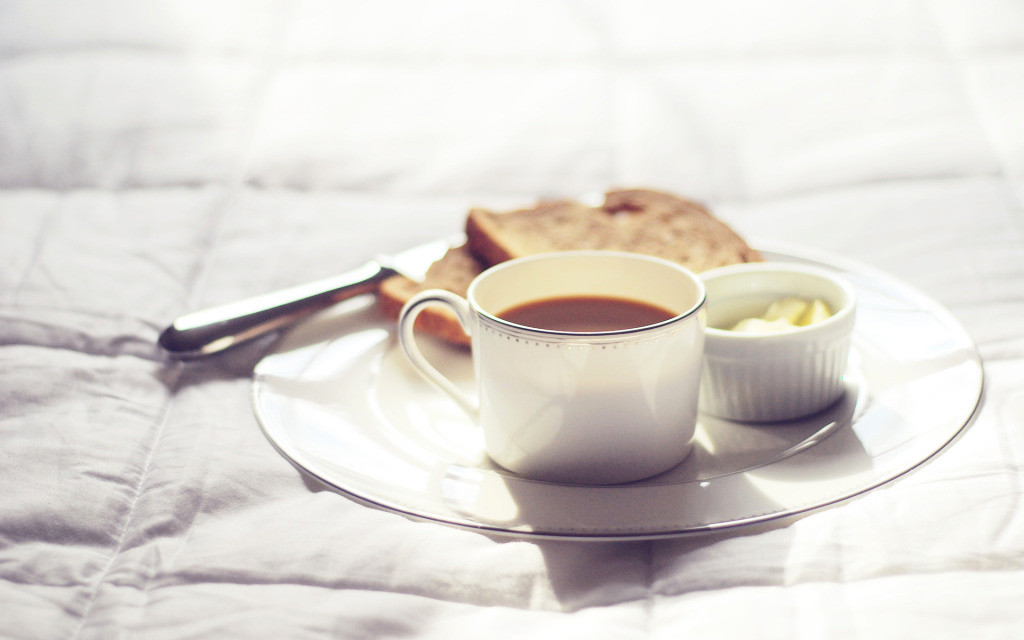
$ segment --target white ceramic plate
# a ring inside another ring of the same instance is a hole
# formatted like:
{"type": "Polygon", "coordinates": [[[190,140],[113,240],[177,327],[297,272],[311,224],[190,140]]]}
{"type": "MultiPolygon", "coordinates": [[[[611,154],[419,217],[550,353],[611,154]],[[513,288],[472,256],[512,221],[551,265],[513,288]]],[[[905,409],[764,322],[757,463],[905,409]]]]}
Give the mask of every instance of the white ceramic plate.
{"type": "MultiPolygon", "coordinates": [[[[496,534],[543,538],[617,540],[667,537],[721,530],[795,515],[853,498],[909,472],[946,448],[970,421],[980,402],[983,376],[980,358],[968,334],[940,305],[910,287],[879,272],[842,259],[791,248],[763,248],[764,259],[814,264],[837,271],[853,283],[858,293],[858,312],[844,398],[823,413],[793,422],[766,425],[734,423],[701,415],[694,452],[678,467],[652,479],[626,485],[595,487],[528,481],[495,466],[485,456],[479,432],[449,398],[428,385],[409,367],[397,346],[392,323],[379,319],[373,299],[350,300],[298,326],[256,368],[253,390],[254,410],[268,439],[294,465],[357,501],[419,518],[496,534]]],[[[469,387],[473,370],[468,352],[422,338],[425,353],[448,375],[469,387]]]]}

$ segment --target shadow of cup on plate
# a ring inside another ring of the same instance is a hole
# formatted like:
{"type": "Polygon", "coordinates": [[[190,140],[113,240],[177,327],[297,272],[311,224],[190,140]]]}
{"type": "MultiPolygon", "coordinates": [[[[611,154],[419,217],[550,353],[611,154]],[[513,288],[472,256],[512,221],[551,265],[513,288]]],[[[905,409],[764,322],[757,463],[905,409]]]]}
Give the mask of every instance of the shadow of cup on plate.
{"type": "Polygon", "coordinates": [[[762,476],[819,482],[855,475],[870,467],[871,460],[851,426],[868,404],[867,390],[853,371],[838,402],[816,414],[785,423],[736,423],[701,414],[691,454],[678,466],[650,478],[620,485],[579,485],[530,481],[488,462],[488,469],[452,465],[445,469],[439,490],[447,506],[460,514],[525,535],[549,534],[553,537],[607,538],[656,537],[720,530],[791,515],[831,501],[832,495],[817,496],[782,486],[777,494],[757,485],[762,476]],[[800,456],[808,456],[809,463],[800,462],[800,456]]]}

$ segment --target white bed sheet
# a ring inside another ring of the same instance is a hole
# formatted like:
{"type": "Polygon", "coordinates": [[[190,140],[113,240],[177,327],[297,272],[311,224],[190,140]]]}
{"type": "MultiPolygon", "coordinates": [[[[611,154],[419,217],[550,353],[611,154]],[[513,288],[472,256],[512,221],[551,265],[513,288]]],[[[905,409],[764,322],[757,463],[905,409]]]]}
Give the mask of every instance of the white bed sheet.
{"type": "Polygon", "coordinates": [[[138,3],[104,0],[63,3],[11,0],[0,3],[0,608],[0,636],[16,638],[375,637],[805,638],[1014,637],[1024,631],[1024,22],[1019,2],[689,2],[357,3],[216,0],[138,3]],[[154,345],[160,329],[181,313],[335,273],[371,258],[459,231],[468,206],[507,207],[549,195],[573,195],[618,186],[649,186],[700,199],[747,238],[792,242],[856,259],[906,281],[944,304],[972,335],[985,364],[983,407],[962,438],[925,468],[856,500],[791,521],[679,540],[620,543],[538,542],[488,537],[368,508],[317,485],[281,458],[261,433],[248,402],[253,367],[270,346],[265,340],[213,360],[188,365],[167,361],[154,345]]]}

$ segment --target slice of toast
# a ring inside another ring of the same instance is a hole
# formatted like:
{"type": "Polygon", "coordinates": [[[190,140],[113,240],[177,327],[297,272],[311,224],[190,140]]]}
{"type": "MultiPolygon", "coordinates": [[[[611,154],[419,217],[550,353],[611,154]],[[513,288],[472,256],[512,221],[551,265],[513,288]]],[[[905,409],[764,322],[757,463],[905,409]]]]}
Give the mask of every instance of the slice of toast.
{"type": "Polygon", "coordinates": [[[534,208],[497,214],[480,208],[471,210],[466,225],[469,250],[484,264],[495,264],[506,260],[544,252],[580,249],[599,249],[625,251],[648,254],[678,262],[696,272],[731,264],[760,260],[760,255],[729,227],[699,204],[670,194],[649,190],[634,189],[608,192],[603,206],[591,208],[576,202],[566,201],[542,203],[534,208]]]}
{"type": "MultiPolygon", "coordinates": [[[[464,296],[472,280],[487,267],[514,258],[540,253],[565,250],[602,249],[645,253],[678,262],[696,272],[730,264],[761,260],[760,255],[746,244],[734,231],[699,204],[663,192],[634,189],[607,192],[603,206],[593,207],[572,200],[542,201],[532,208],[500,213],[475,208],[470,211],[466,224],[467,243],[450,250],[428,270],[423,284],[398,275],[383,282],[378,297],[381,310],[388,317],[396,319],[402,307],[415,293],[430,288],[443,288],[464,296]]],[[[440,307],[428,307],[418,316],[416,328],[457,345],[468,345],[469,341],[452,312],[440,307]]]]}
{"type": "MultiPolygon", "coordinates": [[[[391,277],[382,282],[378,294],[378,304],[382,314],[396,320],[405,303],[417,293],[424,290],[434,288],[446,289],[465,297],[470,283],[485,267],[469,251],[465,244],[448,250],[445,255],[430,266],[423,282],[419,283],[400,275],[391,277]]],[[[443,339],[457,345],[468,346],[470,341],[452,312],[440,306],[428,306],[423,309],[416,321],[416,329],[443,339]]]]}

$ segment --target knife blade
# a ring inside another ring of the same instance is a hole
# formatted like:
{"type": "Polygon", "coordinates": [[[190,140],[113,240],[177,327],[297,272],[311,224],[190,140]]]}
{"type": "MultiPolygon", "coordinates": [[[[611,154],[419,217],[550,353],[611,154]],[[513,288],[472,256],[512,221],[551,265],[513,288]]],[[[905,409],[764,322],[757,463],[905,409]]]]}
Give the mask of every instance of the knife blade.
{"type": "Polygon", "coordinates": [[[159,335],[158,344],[171,357],[182,360],[197,359],[213,355],[290,325],[316,312],[358,295],[376,292],[381,282],[395,275],[402,275],[421,283],[430,265],[462,239],[454,237],[429,243],[389,256],[378,256],[361,267],[335,276],[187,314],[176,319],[159,335]]]}

